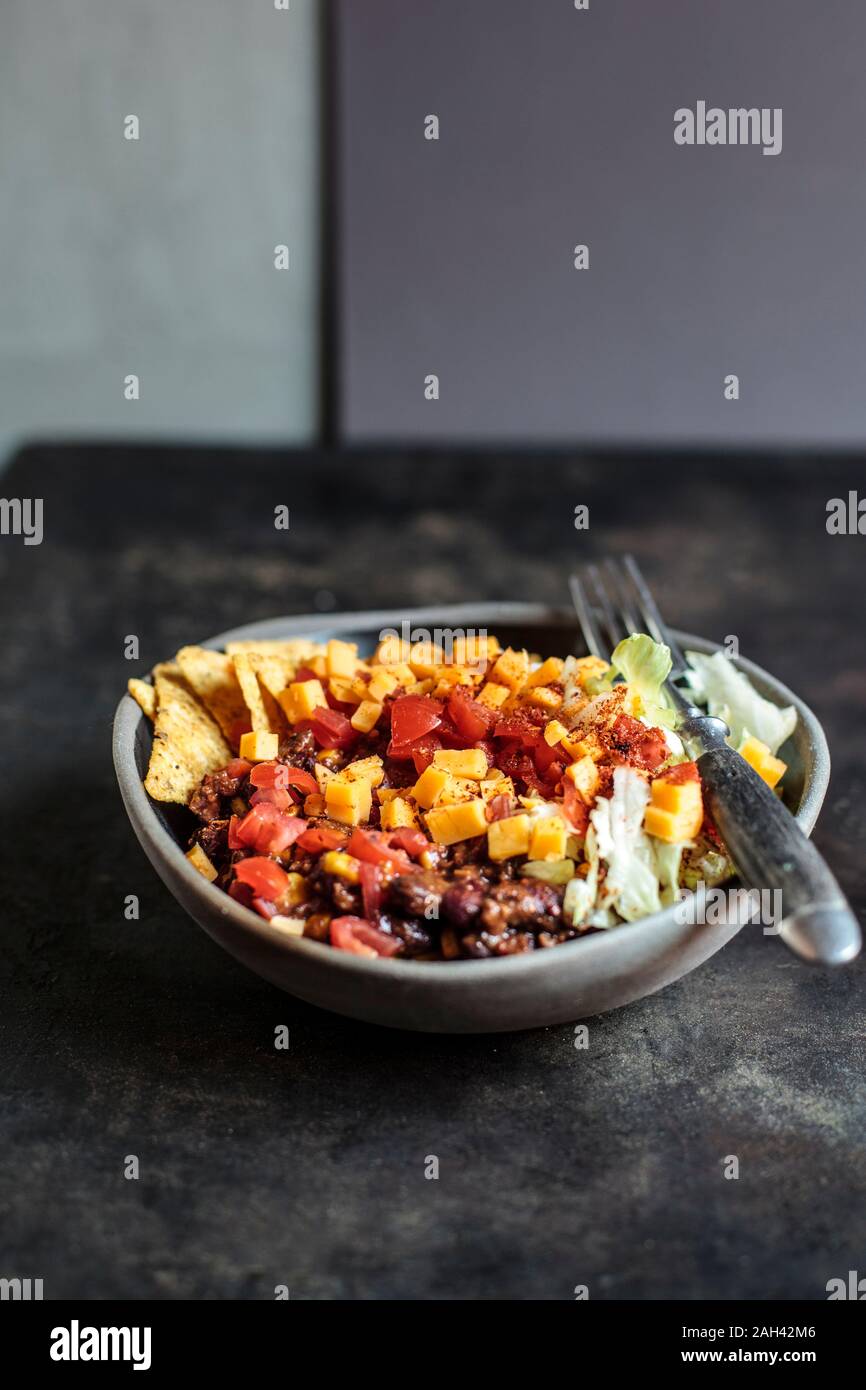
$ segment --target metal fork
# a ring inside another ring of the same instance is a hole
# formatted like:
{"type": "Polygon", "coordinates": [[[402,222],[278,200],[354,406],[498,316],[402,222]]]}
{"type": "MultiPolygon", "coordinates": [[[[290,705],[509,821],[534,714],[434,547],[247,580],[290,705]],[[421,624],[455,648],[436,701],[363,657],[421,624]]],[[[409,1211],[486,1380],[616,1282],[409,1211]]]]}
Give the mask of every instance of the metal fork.
{"type": "Polygon", "coordinates": [[[728,727],[693,704],[676,684],[689,670],[683,653],[663,621],[651,593],[633,557],[625,556],[620,564],[609,559],[601,566],[590,564],[568,581],[581,628],[590,652],[607,660],[621,638],[641,630],[670,648],[673,666],[665,687],[678,716],[677,731],[690,757],[697,762],[707,809],[746,888],[780,890],[784,917],[775,929],[792,951],[811,962],[834,966],[854,960],[861,947],[861,929],[832,872],[782,802],[750,766],[727,742],[728,727]]]}

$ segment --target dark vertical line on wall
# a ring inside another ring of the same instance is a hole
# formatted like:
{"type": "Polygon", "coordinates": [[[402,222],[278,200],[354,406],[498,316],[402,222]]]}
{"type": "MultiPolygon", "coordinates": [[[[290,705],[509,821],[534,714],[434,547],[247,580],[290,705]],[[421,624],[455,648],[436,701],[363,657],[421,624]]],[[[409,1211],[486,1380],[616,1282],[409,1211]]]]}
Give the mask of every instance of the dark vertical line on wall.
{"type": "Polygon", "coordinates": [[[337,0],[322,0],[320,28],[320,78],[319,119],[320,145],[319,222],[320,243],[319,334],[319,441],[326,448],[334,448],[339,442],[340,422],[339,417],[338,288],[339,284],[338,205],[339,164],[338,105],[337,0]]]}

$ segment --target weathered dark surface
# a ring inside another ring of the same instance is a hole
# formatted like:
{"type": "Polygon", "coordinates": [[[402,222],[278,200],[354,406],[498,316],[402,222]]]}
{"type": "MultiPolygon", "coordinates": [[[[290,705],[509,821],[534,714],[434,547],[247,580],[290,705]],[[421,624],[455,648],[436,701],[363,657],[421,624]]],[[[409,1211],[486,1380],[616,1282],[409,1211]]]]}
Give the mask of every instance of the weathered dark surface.
{"type": "Polygon", "coordinates": [[[796,688],[825,721],[836,770],[816,837],[862,915],[866,902],[864,537],[828,537],[825,501],[866,481],[855,462],[701,461],[693,478],[685,462],[353,456],[337,465],[296,456],[45,449],[28,453],[4,479],[4,495],[44,497],[46,536],[41,548],[1,537],[4,764],[0,1275],[44,1277],[46,1296],[268,1298],[284,1283],[294,1298],[570,1298],[575,1284],[589,1284],[591,1297],[823,1297],[827,1279],[863,1267],[866,1230],[864,966],[831,976],[809,971],[775,942],[749,929],[704,968],[658,996],[589,1023],[589,1050],[575,1051],[570,1027],[505,1037],[448,1038],[387,1033],[312,1010],[275,991],[223,955],[174,904],[135,843],[116,794],[109,750],[112,710],[133,666],[122,657],[125,634],[140,636],[143,669],[182,645],[239,622],[313,608],[317,590],[346,607],[505,597],[561,601],[573,557],[627,546],[639,555],[675,623],[718,639],[737,633],[743,651],[796,688]],[[591,506],[589,536],[573,531],[574,505],[591,506]],[[291,507],[291,532],[273,530],[273,507],[291,507]],[[290,1052],[274,1051],[274,1027],[290,1026],[290,1052]],[[140,896],[141,921],[124,920],[124,897],[140,896]],[[126,1154],[140,1157],[140,1181],[123,1179],[126,1154]],[[723,1159],[739,1155],[740,1180],[724,1181],[723,1159]],[[440,1181],[424,1180],[425,1155],[439,1157],[440,1181]]]}

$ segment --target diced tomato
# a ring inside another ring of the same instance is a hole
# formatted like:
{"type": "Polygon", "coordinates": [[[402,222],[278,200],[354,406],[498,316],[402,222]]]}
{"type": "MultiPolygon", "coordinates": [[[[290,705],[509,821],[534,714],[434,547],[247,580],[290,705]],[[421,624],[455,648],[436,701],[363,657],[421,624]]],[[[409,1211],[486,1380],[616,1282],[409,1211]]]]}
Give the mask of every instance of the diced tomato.
{"type": "Polygon", "coordinates": [[[399,746],[411,743],[437,729],[441,722],[442,704],[428,696],[403,695],[393,701],[391,713],[391,733],[393,743],[399,746]]]}
{"type": "Polygon", "coordinates": [[[373,958],[380,956],[392,956],[399,948],[398,941],[381,931],[367,920],[354,916],[344,916],[332,919],[330,926],[330,938],[332,946],[351,953],[373,958]]]}
{"type": "Polygon", "coordinates": [[[589,823],[589,809],[570,779],[564,779],[563,810],[565,818],[575,834],[581,836],[585,834],[589,823]]]}
{"type": "Polygon", "coordinates": [[[263,917],[267,920],[276,915],[278,910],[276,904],[272,901],[259,897],[254,896],[252,900],[252,907],[263,917]]]}
{"type": "Polygon", "coordinates": [[[313,854],[328,850],[336,849],[343,846],[346,836],[327,827],[313,827],[306,830],[296,842],[299,848],[305,852],[313,854]]]}
{"type": "Polygon", "coordinates": [[[236,815],[232,815],[229,820],[228,833],[228,846],[229,850],[236,850],[245,848],[246,846],[244,842],[237,837],[237,828],[240,823],[241,818],[236,815]]]}
{"type": "Polygon", "coordinates": [[[322,748],[332,748],[347,749],[355,742],[357,735],[346,715],[336,710],[324,707],[317,707],[312,714],[310,726],[317,742],[322,748]]]}
{"type": "Polygon", "coordinates": [[[288,812],[295,806],[295,802],[288,791],[278,786],[272,787],[259,787],[250,798],[250,805],[271,804],[281,811],[288,812]]]}
{"type": "Polygon", "coordinates": [[[365,917],[373,922],[377,922],[381,905],[382,891],[381,870],[377,865],[370,863],[361,863],[359,871],[359,877],[362,893],[362,898],[365,917]]]}
{"type": "Polygon", "coordinates": [[[252,765],[248,760],[240,758],[232,760],[226,767],[225,772],[232,778],[241,779],[249,773],[252,765]]]}
{"type": "Polygon", "coordinates": [[[454,690],[448,700],[448,712],[457,732],[474,743],[485,738],[497,717],[493,710],[468,695],[463,688],[458,686],[454,690]]]}
{"type": "Polygon", "coordinates": [[[525,747],[534,747],[539,739],[539,729],[527,720],[526,716],[507,716],[498,720],[494,728],[495,737],[518,741],[525,747]]]}
{"type": "Polygon", "coordinates": [[[263,790],[297,788],[304,795],[313,794],[318,791],[318,785],[314,776],[305,770],[274,761],[256,764],[250,774],[250,784],[263,790]]]}
{"type": "Polygon", "coordinates": [[[252,907],[253,893],[249,885],[234,879],[228,889],[228,895],[245,906],[252,907]]]}
{"type": "Polygon", "coordinates": [[[416,773],[420,776],[432,762],[436,752],[442,749],[442,740],[436,735],[431,734],[418,739],[412,746],[411,756],[415,767],[416,773]]]}
{"type": "Polygon", "coordinates": [[[268,803],[262,803],[252,807],[246,816],[235,826],[235,836],[242,846],[263,854],[279,854],[295,842],[306,829],[306,821],[298,817],[290,817],[268,803]]]}
{"type": "Polygon", "coordinates": [[[234,866],[237,880],[251,888],[255,897],[268,899],[273,901],[286,891],[288,884],[288,876],[281,866],[270,858],[252,857],[240,861],[234,866]]]}
{"type": "Polygon", "coordinates": [[[308,666],[302,666],[297,669],[293,678],[293,682],[304,682],[315,679],[319,679],[315,672],[308,666]]]}
{"type": "Polygon", "coordinates": [[[391,845],[406,852],[415,859],[430,848],[430,841],[424,833],[420,830],[409,827],[402,827],[389,833],[389,841],[391,845]]]}
{"type": "Polygon", "coordinates": [[[557,745],[552,746],[548,745],[542,736],[537,742],[532,751],[536,768],[540,774],[546,775],[552,764],[560,760],[562,755],[561,750],[557,745]]]}
{"type": "Polygon", "coordinates": [[[401,850],[389,844],[390,837],[380,832],[367,831],[357,828],[353,831],[346,847],[347,852],[363,862],[379,865],[388,864],[407,870],[413,867],[406,854],[401,850]]]}

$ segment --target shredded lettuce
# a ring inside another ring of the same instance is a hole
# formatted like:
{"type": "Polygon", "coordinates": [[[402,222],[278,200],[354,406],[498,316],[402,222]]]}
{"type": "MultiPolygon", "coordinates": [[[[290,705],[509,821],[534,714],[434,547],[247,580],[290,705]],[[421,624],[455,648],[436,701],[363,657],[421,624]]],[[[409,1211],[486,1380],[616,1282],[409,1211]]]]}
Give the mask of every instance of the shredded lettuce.
{"type": "Polygon", "coordinates": [[[600,798],[590,816],[597,842],[598,855],[608,868],[598,896],[598,907],[612,907],[625,921],[634,921],[661,909],[659,882],[651,840],[643,829],[643,821],[650,794],[646,781],[632,768],[616,767],[613,778],[613,795],[609,798],[600,798]]]}
{"type": "Polygon", "coordinates": [[[730,728],[729,744],[737,749],[750,734],[762,741],[774,755],[794,731],[798,719],[794,707],[780,708],[758,694],[747,678],[721,650],[709,655],[689,651],[685,654],[692,669],[689,680],[697,698],[706,705],[710,714],[722,719],[730,728]]]}

